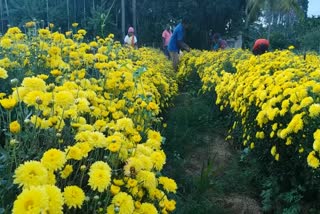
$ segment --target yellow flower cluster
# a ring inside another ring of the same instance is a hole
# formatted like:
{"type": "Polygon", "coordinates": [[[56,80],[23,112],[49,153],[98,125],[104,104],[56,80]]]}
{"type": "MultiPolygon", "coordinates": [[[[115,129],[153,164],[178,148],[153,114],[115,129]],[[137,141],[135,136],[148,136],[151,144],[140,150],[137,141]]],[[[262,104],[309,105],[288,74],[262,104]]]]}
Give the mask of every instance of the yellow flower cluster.
{"type": "Polygon", "coordinates": [[[253,149],[259,148],[265,154],[270,153],[275,160],[291,161],[292,156],[301,161],[301,156],[311,168],[319,168],[320,150],[319,120],[320,110],[320,56],[312,54],[297,55],[289,50],[271,52],[258,56],[251,55],[248,51],[238,50],[227,50],[218,52],[198,51],[192,51],[183,57],[179,73],[180,79],[187,79],[191,73],[196,71],[199,75],[203,84],[202,89],[206,91],[215,90],[217,97],[216,101],[222,111],[226,106],[235,112],[240,120],[235,122],[232,130],[241,130],[242,134],[243,145],[253,149]]]}
{"type": "Polygon", "coordinates": [[[14,183],[23,189],[13,205],[13,213],[60,213],[72,208],[89,210],[93,213],[99,210],[108,213],[169,213],[175,209],[175,201],[168,198],[167,193],[176,192],[177,186],[174,180],[159,175],[166,161],[166,156],[161,147],[165,139],[153,127],[161,123],[161,119],[158,115],[163,107],[167,106],[178,90],[174,72],[171,65],[159,51],[148,48],[143,48],[136,50],[126,48],[113,40],[114,34],[86,43],[81,41],[87,32],[82,28],[70,37],[47,29],[39,29],[36,37],[25,36],[18,28],[11,28],[0,40],[0,52],[4,57],[0,62],[0,67],[3,71],[3,78],[8,73],[10,79],[17,78],[14,82],[12,92],[0,97],[1,114],[7,115],[6,127],[9,137],[6,141],[7,148],[14,139],[16,143],[14,149],[21,152],[14,153],[23,156],[13,159],[18,161],[27,160],[23,162],[16,162],[17,167],[14,172],[14,183]]]}

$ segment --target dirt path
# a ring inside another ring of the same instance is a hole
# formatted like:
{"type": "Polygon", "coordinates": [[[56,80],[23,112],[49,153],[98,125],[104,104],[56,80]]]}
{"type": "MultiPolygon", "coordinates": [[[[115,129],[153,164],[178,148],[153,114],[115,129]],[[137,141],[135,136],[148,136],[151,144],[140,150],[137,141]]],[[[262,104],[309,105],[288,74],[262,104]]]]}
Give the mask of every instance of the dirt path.
{"type": "Polygon", "coordinates": [[[247,177],[238,163],[239,157],[238,151],[233,150],[224,139],[226,131],[225,122],[225,115],[222,115],[211,99],[205,96],[196,96],[195,93],[183,93],[175,100],[175,105],[165,116],[168,127],[165,133],[168,142],[165,148],[168,155],[167,170],[168,174],[176,180],[179,186],[179,195],[177,207],[177,213],[209,213],[254,214],[261,214],[261,209],[257,200],[253,198],[249,190],[250,181],[246,181],[247,177]]]}
{"type": "MultiPolygon", "coordinates": [[[[203,163],[210,162],[211,169],[208,170],[212,173],[208,175],[213,178],[220,177],[220,178],[225,176],[225,171],[228,170],[232,157],[232,152],[227,143],[222,137],[214,133],[209,133],[205,135],[202,135],[207,146],[196,148],[191,154],[187,156],[186,161],[184,165],[185,171],[188,176],[196,177],[200,177],[203,170],[203,163]]],[[[210,198],[211,193],[212,195],[210,201],[217,204],[224,209],[229,213],[236,214],[257,214],[262,213],[258,202],[254,199],[246,195],[242,195],[238,193],[228,193],[225,197],[216,196],[214,193],[215,189],[208,189],[207,193],[210,198]]]]}

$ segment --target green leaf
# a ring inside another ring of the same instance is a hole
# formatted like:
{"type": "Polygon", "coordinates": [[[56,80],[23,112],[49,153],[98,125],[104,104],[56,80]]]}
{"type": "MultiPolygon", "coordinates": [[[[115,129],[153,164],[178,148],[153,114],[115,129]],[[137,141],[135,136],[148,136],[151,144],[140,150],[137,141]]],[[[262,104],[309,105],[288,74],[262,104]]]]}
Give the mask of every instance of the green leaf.
{"type": "Polygon", "coordinates": [[[146,72],[147,70],[147,68],[143,66],[144,67],[141,67],[135,71],[134,70],[133,77],[135,79],[140,78],[142,74],[146,72]]]}

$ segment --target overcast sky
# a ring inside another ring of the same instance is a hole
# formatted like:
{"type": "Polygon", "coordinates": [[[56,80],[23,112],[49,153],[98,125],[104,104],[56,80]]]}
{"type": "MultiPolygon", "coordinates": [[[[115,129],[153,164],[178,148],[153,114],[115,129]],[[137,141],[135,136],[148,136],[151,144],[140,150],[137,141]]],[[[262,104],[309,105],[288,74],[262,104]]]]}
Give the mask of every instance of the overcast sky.
{"type": "Polygon", "coordinates": [[[310,16],[314,15],[319,16],[320,14],[320,0],[309,0],[308,11],[308,16],[310,16]]]}

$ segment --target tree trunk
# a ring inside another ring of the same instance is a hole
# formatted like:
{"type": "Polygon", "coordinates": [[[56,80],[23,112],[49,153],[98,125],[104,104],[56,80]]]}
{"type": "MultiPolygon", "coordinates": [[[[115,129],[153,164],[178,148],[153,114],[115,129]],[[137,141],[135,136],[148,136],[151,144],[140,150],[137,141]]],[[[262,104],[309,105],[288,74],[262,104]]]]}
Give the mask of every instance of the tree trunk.
{"type": "Polygon", "coordinates": [[[74,12],[73,16],[74,14],[74,18],[73,22],[76,22],[77,18],[77,1],[75,0],[73,2],[73,8],[74,12]]]}
{"type": "Polygon", "coordinates": [[[4,27],[3,24],[4,26],[3,15],[3,4],[2,0],[0,0],[0,9],[1,23],[1,32],[3,35],[4,31],[4,27]]]}
{"type": "Polygon", "coordinates": [[[10,20],[9,22],[10,19],[9,16],[9,12],[7,0],[5,0],[5,3],[7,15],[9,24],[10,24],[10,20]]]}
{"type": "Polygon", "coordinates": [[[271,20],[268,26],[268,30],[267,39],[270,40],[271,28],[272,23],[273,25],[274,17],[274,13],[272,10],[271,15],[271,20]]]}
{"type": "Polygon", "coordinates": [[[46,6],[47,18],[46,16],[47,20],[48,25],[49,23],[49,2],[48,1],[50,0],[46,0],[46,6]]]}
{"type": "Polygon", "coordinates": [[[136,27],[137,29],[136,23],[137,25],[136,9],[136,0],[132,0],[132,4],[133,18],[133,26],[136,32],[137,30],[136,27]]]}
{"type": "Polygon", "coordinates": [[[125,36],[125,0],[121,0],[121,14],[122,14],[121,18],[122,16],[121,21],[121,26],[123,39],[125,36]]]}
{"type": "Polygon", "coordinates": [[[69,6],[69,0],[67,0],[67,21],[68,31],[70,28],[70,19],[69,6]]]}
{"type": "Polygon", "coordinates": [[[84,0],[84,6],[83,4],[84,8],[84,26],[86,23],[86,0],[84,0]]]}

